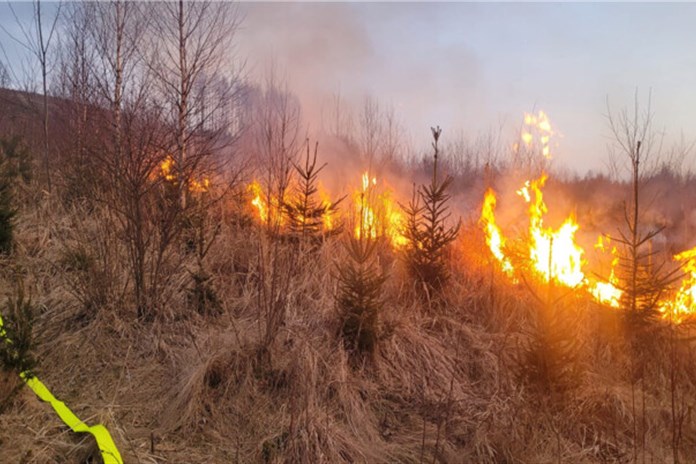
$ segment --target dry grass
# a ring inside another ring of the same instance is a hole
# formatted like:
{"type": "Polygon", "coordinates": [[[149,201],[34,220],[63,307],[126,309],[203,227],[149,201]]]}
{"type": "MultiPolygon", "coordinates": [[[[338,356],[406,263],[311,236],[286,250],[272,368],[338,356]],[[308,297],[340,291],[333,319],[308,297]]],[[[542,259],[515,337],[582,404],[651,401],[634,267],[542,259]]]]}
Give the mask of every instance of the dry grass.
{"type": "MultiPolygon", "coordinates": [[[[223,309],[222,315],[202,317],[186,304],[185,289],[190,283],[189,258],[182,254],[182,266],[173,272],[166,306],[154,322],[138,323],[128,291],[128,275],[116,232],[104,230],[105,212],[64,206],[40,194],[26,195],[17,230],[19,240],[14,264],[2,266],[2,291],[8,290],[10,273],[20,270],[37,308],[36,334],[39,377],[85,421],[107,425],[127,463],[343,462],[612,463],[631,462],[634,453],[632,393],[628,376],[629,352],[601,309],[574,295],[568,303],[581,315],[576,330],[582,343],[583,379],[558,402],[539,397],[520,379],[516,353],[529,336],[531,297],[524,288],[511,286],[486,262],[474,224],[465,225],[453,254],[457,257],[451,282],[441,302],[431,307],[415,297],[401,261],[385,250],[381,263],[390,276],[385,295],[387,306],[381,317],[381,336],[374,357],[359,365],[351,361],[337,336],[339,327],[334,302],[336,261],[343,255],[338,240],[332,239],[292,270],[286,320],[270,348],[272,363],[259,356],[262,328],[255,296],[261,276],[256,275],[258,229],[225,221],[206,262],[223,309]],[[91,258],[92,272],[81,272],[65,258],[76,251],[91,258]]],[[[661,335],[655,342],[645,383],[645,449],[639,449],[637,462],[671,462],[670,367],[679,368],[679,406],[683,412],[682,463],[696,452],[696,423],[691,413],[696,397],[690,342],[680,342],[675,362],[661,335]]],[[[89,438],[69,433],[52,412],[25,388],[0,417],[0,454],[3,462],[42,463],[93,462],[95,447],[89,438]]],[[[7,391],[11,376],[0,374],[0,392],[7,391]]],[[[636,383],[634,394],[642,401],[642,383],[636,383]]],[[[642,423],[642,410],[638,407],[636,421],[642,423]]]]}

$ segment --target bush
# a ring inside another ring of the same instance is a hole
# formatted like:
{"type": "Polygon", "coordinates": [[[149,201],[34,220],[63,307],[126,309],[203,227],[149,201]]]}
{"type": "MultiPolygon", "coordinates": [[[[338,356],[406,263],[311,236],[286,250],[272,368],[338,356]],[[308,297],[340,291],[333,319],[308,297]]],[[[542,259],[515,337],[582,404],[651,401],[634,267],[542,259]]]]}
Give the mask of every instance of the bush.
{"type": "MultiPolygon", "coordinates": [[[[33,307],[30,300],[25,297],[21,283],[16,286],[14,294],[10,295],[4,305],[0,317],[0,367],[4,373],[22,374],[27,378],[33,377],[33,371],[36,366],[36,361],[32,354],[33,346],[33,307]]],[[[0,401],[0,412],[4,409],[19,390],[24,383],[20,382],[0,401]]]]}

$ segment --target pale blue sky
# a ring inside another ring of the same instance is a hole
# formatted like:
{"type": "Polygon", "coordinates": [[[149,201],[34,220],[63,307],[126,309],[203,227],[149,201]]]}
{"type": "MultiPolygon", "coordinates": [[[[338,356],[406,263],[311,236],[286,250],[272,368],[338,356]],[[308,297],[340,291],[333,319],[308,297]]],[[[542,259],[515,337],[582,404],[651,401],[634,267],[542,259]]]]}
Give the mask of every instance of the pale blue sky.
{"type": "MultiPolygon", "coordinates": [[[[547,112],[555,128],[561,132],[555,163],[580,172],[602,168],[608,132],[605,117],[607,96],[616,108],[630,104],[636,89],[645,96],[651,88],[657,128],[666,130],[668,139],[677,139],[682,133],[689,139],[696,137],[696,4],[531,4],[451,3],[389,4],[245,3],[239,8],[246,17],[238,34],[238,54],[247,59],[249,72],[257,77],[272,59],[286,75],[289,83],[303,101],[307,118],[316,128],[321,110],[336,91],[357,103],[368,94],[395,106],[397,114],[416,143],[424,143],[431,125],[440,124],[444,129],[443,138],[460,130],[473,134],[504,124],[510,132],[519,125],[524,112],[537,108],[547,112]]],[[[5,4],[0,4],[0,22],[10,28],[14,22],[5,4]]],[[[10,52],[14,45],[0,31],[0,40],[10,52]]],[[[25,3],[19,10],[30,10],[25,3]]]]}

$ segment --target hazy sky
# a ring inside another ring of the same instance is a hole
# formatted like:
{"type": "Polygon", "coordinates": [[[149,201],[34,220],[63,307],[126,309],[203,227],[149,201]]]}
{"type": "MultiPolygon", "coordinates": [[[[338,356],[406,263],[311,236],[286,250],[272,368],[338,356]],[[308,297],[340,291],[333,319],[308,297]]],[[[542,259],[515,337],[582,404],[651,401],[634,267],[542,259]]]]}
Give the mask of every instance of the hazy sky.
{"type": "MultiPolygon", "coordinates": [[[[239,8],[245,18],[237,38],[239,56],[246,57],[250,75],[259,77],[272,61],[301,99],[309,119],[315,127],[322,107],[327,110],[332,94],[338,93],[358,104],[367,94],[395,107],[396,113],[415,142],[424,146],[431,124],[443,126],[443,139],[461,130],[471,135],[503,125],[509,131],[519,127],[523,113],[542,108],[548,114],[555,129],[560,132],[555,163],[580,172],[602,168],[607,143],[606,102],[608,97],[614,108],[630,105],[636,88],[645,97],[651,89],[657,129],[666,130],[668,139],[696,137],[696,4],[546,4],[322,3],[244,3],[239,8]]],[[[13,21],[5,5],[0,4],[0,22],[10,27],[13,21]]],[[[0,39],[8,50],[14,46],[0,31],[0,39]]]]}
{"type": "Polygon", "coordinates": [[[696,137],[696,5],[684,4],[411,4],[243,4],[242,11],[247,15],[239,38],[241,52],[249,54],[252,71],[261,72],[264,61],[273,57],[280,69],[285,69],[291,86],[299,93],[309,111],[329,102],[331,94],[337,91],[358,101],[368,94],[396,107],[398,115],[416,141],[428,138],[430,125],[440,124],[444,129],[443,138],[461,129],[470,134],[497,128],[502,123],[511,131],[519,126],[523,113],[537,108],[547,112],[554,127],[562,133],[554,162],[581,172],[604,165],[608,132],[605,116],[607,96],[613,107],[621,108],[631,103],[636,89],[645,97],[651,89],[657,128],[667,130],[667,137],[696,137]]]}

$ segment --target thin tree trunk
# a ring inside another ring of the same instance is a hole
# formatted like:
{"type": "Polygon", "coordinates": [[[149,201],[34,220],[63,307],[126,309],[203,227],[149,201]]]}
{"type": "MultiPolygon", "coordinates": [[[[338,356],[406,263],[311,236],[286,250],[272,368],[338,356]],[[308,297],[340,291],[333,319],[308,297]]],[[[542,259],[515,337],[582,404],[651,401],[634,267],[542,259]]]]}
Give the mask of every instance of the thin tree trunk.
{"type": "Polygon", "coordinates": [[[639,178],[639,173],[640,151],[641,142],[637,141],[636,150],[632,165],[633,169],[633,211],[631,229],[631,256],[632,260],[631,273],[631,310],[634,316],[637,309],[637,294],[638,260],[638,234],[639,188],[638,184],[639,178]]]}
{"type": "Polygon", "coordinates": [[[44,43],[43,35],[41,9],[41,1],[36,1],[36,10],[39,40],[39,56],[40,60],[42,77],[43,103],[43,165],[46,177],[49,194],[52,189],[50,168],[49,165],[49,151],[48,128],[48,107],[47,84],[47,64],[46,60],[47,54],[47,47],[44,43]]]}
{"type": "Polygon", "coordinates": [[[186,206],[187,180],[184,175],[184,164],[186,160],[187,150],[187,121],[189,80],[191,77],[187,65],[185,22],[184,1],[180,0],[178,8],[179,57],[179,76],[180,80],[178,110],[178,129],[177,134],[178,156],[177,163],[179,187],[180,205],[183,210],[186,206]]]}

